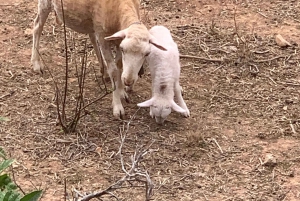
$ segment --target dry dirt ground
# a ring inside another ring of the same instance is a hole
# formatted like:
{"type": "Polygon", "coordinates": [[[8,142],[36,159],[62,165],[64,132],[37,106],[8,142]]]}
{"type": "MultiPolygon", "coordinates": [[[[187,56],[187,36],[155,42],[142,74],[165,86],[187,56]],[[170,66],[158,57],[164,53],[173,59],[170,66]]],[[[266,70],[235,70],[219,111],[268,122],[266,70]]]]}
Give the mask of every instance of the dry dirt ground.
{"type": "MultiPolygon", "coordinates": [[[[124,157],[127,163],[137,146],[148,144],[154,140],[151,153],[145,156],[140,166],[148,171],[154,184],[153,200],[199,200],[300,200],[300,123],[300,57],[299,53],[300,37],[300,2],[296,0],[255,0],[251,1],[211,0],[196,1],[192,0],[143,0],[141,10],[142,20],[149,27],[158,24],[166,25],[171,30],[175,40],[178,44],[181,54],[202,57],[202,59],[181,58],[182,70],[181,81],[184,91],[184,97],[191,112],[191,118],[184,118],[173,112],[164,126],[159,126],[150,118],[148,109],[138,109],[136,104],[150,97],[150,79],[148,70],[139,81],[137,88],[131,95],[131,103],[125,103],[126,117],[124,121],[113,119],[110,95],[86,108],[84,117],[80,120],[76,133],[64,134],[58,124],[52,79],[48,70],[42,76],[32,72],[30,62],[32,40],[31,31],[37,8],[37,1],[27,0],[0,1],[0,144],[16,161],[13,168],[16,181],[27,192],[36,188],[44,189],[43,200],[64,200],[64,180],[70,200],[74,188],[83,193],[103,189],[123,176],[118,151],[120,130],[131,120],[124,147],[124,157]],[[286,47],[278,47],[273,36],[279,32],[292,46],[286,47]],[[218,59],[223,61],[210,61],[203,58],[218,59]]],[[[64,73],[64,56],[63,29],[55,23],[54,15],[52,13],[44,28],[40,51],[47,65],[58,82],[62,82],[64,73]]],[[[86,36],[80,35],[68,30],[69,51],[71,55],[68,100],[68,108],[74,108],[77,94],[75,64],[82,56],[82,47],[86,36]]],[[[85,91],[85,102],[89,103],[103,94],[94,75],[94,68],[99,71],[95,55],[88,41],[88,69],[85,91]]],[[[135,182],[133,187],[124,188],[114,193],[120,200],[144,200],[146,190],[135,182]]],[[[103,200],[115,200],[109,196],[103,200]]]]}

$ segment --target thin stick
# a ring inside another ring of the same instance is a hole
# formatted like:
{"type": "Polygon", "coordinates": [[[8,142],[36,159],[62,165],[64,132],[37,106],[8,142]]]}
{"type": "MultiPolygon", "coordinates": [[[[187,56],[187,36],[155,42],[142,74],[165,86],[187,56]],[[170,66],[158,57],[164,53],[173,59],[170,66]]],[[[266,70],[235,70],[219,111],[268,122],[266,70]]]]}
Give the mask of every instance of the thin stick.
{"type": "Polygon", "coordinates": [[[212,139],[215,143],[221,152],[222,154],[223,152],[223,150],[222,149],[215,138],[212,138],[212,139]]]}
{"type": "Polygon", "coordinates": [[[202,57],[195,56],[189,55],[180,55],[180,58],[187,58],[196,59],[208,61],[215,62],[223,62],[224,61],[223,57],[222,59],[213,59],[202,57]]]}
{"type": "Polygon", "coordinates": [[[290,120],[290,126],[292,130],[292,131],[295,135],[296,133],[294,126],[290,120]]]}
{"type": "Polygon", "coordinates": [[[68,86],[68,53],[67,38],[66,33],[65,18],[64,11],[63,0],[61,0],[62,15],[63,19],[64,36],[65,48],[65,57],[66,57],[65,61],[66,65],[65,76],[65,89],[64,93],[62,111],[62,115],[64,119],[65,120],[66,120],[65,117],[66,119],[65,112],[65,108],[67,92],[68,86]]]}
{"type": "Polygon", "coordinates": [[[256,12],[266,18],[268,18],[268,16],[259,11],[256,12]]]}
{"type": "Polygon", "coordinates": [[[0,99],[4,99],[5,97],[10,96],[15,92],[13,90],[12,92],[5,94],[1,96],[0,95],[0,99]]]}
{"type": "Polygon", "coordinates": [[[67,201],[67,189],[66,178],[64,178],[64,197],[65,201],[67,201]]]}
{"type": "Polygon", "coordinates": [[[79,93],[79,97],[77,98],[76,105],[75,114],[73,119],[70,125],[69,124],[69,129],[71,132],[74,131],[80,118],[81,118],[81,108],[83,107],[84,103],[83,95],[86,71],[87,59],[87,51],[86,53],[87,45],[87,40],[85,40],[85,44],[83,56],[82,60],[80,76],[79,75],[77,70],[79,93]]]}
{"type": "Polygon", "coordinates": [[[285,58],[287,56],[281,55],[271,58],[263,60],[255,60],[252,62],[259,63],[267,62],[281,58],[285,58]]]}
{"type": "Polygon", "coordinates": [[[269,75],[268,77],[276,86],[277,84],[269,75]]]}
{"type": "Polygon", "coordinates": [[[62,127],[64,131],[66,127],[62,119],[62,115],[60,113],[59,100],[59,96],[62,100],[62,96],[58,87],[58,85],[54,78],[54,77],[51,71],[50,72],[50,68],[47,66],[45,61],[41,55],[39,51],[37,51],[46,69],[47,69],[54,84],[55,90],[55,96],[57,113],[59,121],[59,123],[62,127]]]}
{"type": "Polygon", "coordinates": [[[24,195],[26,194],[24,190],[22,189],[20,185],[19,186],[15,178],[14,170],[13,166],[10,166],[12,174],[13,180],[16,185],[24,195]]]}
{"type": "Polygon", "coordinates": [[[233,15],[234,19],[235,30],[236,34],[240,40],[241,40],[244,45],[245,43],[245,42],[240,36],[238,32],[238,29],[236,21],[236,6],[234,9],[234,17],[233,15]]]}

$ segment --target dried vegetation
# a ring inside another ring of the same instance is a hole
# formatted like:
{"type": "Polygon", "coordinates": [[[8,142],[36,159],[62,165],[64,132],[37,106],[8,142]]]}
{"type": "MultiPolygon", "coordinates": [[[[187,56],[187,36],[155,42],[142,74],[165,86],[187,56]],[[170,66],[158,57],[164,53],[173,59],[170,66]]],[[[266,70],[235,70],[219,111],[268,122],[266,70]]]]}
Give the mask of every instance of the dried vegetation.
{"type": "MultiPolygon", "coordinates": [[[[81,192],[105,189],[124,176],[118,153],[120,144],[119,139],[119,131],[130,122],[130,126],[123,148],[124,159],[129,160],[139,146],[148,144],[154,140],[151,149],[156,150],[144,157],[140,164],[149,174],[154,185],[152,200],[296,200],[300,198],[299,169],[300,157],[299,142],[300,58],[299,54],[300,34],[300,1],[223,1],[143,0],[142,20],[149,25],[162,24],[170,28],[182,54],[182,75],[181,80],[184,90],[184,97],[191,111],[191,118],[185,119],[174,112],[164,126],[158,126],[145,109],[137,110],[137,103],[150,97],[150,79],[148,71],[139,81],[140,85],[131,95],[131,103],[125,103],[127,121],[113,120],[110,95],[84,109],[76,133],[64,134],[58,125],[52,77],[47,73],[42,76],[34,74],[29,67],[31,40],[30,28],[35,14],[36,2],[15,0],[18,7],[9,5],[1,6],[0,63],[0,116],[5,118],[0,118],[0,144],[18,160],[14,168],[17,181],[32,190],[33,186],[45,189],[44,200],[64,200],[64,182],[66,178],[68,198],[74,188],[81,192]],[[281,34],[291,45],[286,47],[281,47],[276,43],[275,34],[281,34]]],[[[53,15],[46,25],[41,46],[41,53],[56,80],[64,80],[64,52],[63,29],[55,24],[53,15]]],[[[74,108],[78,89],[75,59],[79,65],[86,37],[67,30],[70,55],[69,92],[68,107],[74,108]]],[[[87,66],[85,82],[84,103],[89,104],[103,93],[97,61],[91,46],[88,42],[87,53],[87,66]]],[[[133,189],[122,188],[113,193],[120,199],[131,200],[133,196],[138,200],[145,200],[144,185],[133,189]]],[[[112,200],[115,198],[107,197],[103,200],[112,200]]]]}

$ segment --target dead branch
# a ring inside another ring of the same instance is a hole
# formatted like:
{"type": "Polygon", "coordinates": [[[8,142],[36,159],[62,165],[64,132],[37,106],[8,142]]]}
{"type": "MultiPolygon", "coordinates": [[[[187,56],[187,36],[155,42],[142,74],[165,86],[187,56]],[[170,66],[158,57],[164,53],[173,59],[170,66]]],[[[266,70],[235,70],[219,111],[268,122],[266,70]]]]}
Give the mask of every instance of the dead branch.
{"type": "Polygon", "coordinates": [[[208,61],[213,62],[222,62],[225,60],[223,58],[219,59],[212,59],[214,58],[210,59],[212,58],[201,57],[189,55],[180,55],[180,58],[187,58],[196,59],[208,61]]]}
{"type": "Polygon", "coordinates": [[[234,16],[233,14],[234,19],[235,31],[235,33],[240,40],[241,40],[244,45],[245,45],[245,41],[240,37],[238,30],[238,28],[236,20],[236,6],[234,9],[234,16]]]}
{"type": "Polygon", "coordinates": [[[255,60],[252,62],[258,63],[262,63],[272,61],[280,58],[284,58],[287,56],[281,55],[277,56],[276,56],[272,58],[261,60],[255,60]]]}
{"type": "Polygon", "coordinates": [[[0,95],[0,100],[5,98],[14,94],[15,91],[12,91],[8,93],[1,96],[0,95]]]}
{"type": "MultiPolygon", "coordinates": [[[[146,192],[146,201],[149,201],[152,195],[153,188],[154,186],[149,174],[146,170],[144,170],[139,167],[139,163],[142,161],[143,157],[152,151],[150,148],[154,142],[153,140],[148,146],[144,147],[137,147],[134,153],[131,157],[131,163],[130,170],[126,169],[122,151],[123,149],[127,133],[128,133],[130,124],[138,110],[137,110],[127,124],[126,129],[124,125],[123,128],[120,128],[120,146],[117,155],[121,156],[120,157],[121,168],[125,175],[120,179],[116,182],[105,189],[101,191],[82,196],[79,192],[76,194],[82,197],[79,201],[87,201],[93,198],[99,198],[105,195],[110,195],[117,198],[112,192],[120,188],[124,188],[123,183],[128,182],[135,181],[144,183],[145,188],[146,192]]],[[[73,192],[78,192],[75,188],[73,192]]]]}
{"type": "Polygon", "coordinates": [[[62,15],[63,19],[64,38],[65,48],[65,66],[66,64],[65,73],[65,87],[63,99],[62,112],[62,116],[66,121],[65,116],[65,111],[66,101],[68,85],[68,74],[69,70],[68,65],[68,49],[67,42],[66,29],[65,18],[64,11],[63,0],[61,0],[62,15]]]}

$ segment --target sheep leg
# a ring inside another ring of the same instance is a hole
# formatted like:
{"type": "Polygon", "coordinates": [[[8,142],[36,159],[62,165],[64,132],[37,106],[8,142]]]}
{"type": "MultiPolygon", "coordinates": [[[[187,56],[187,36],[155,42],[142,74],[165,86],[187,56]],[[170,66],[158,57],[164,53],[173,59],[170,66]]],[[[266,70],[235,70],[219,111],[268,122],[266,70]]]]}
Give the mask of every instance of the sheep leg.
{"type": "Polygon", "coordinates": [[[188,117],[190,116],[190,112],[182,96],[182,89],[178,81],[175,85],[175,98],[177,99],[179,106],[186,110],[186,112],[182,113],[183,116],[188,117]]]}
{"type": "MultiPolygon", "coordinates": [[[[116,56],[116,61],[118,69],[122,69],[123,68],[122,59],[122,54],[119,48],[120,47],[117,47],[116,56]]],[[[134,84],[130,86],[125,86],[125,91],[128,92],[132,92],[134,87],[134,84]]],[[[126,102],[130,102],[127,96],[126,102]]]]}
{"type": "Polygon", "coordinates": [[[40,60],[39,49],[40,37],[43,30],[43,27],[47,19],[49,14],[51,11],[51,1],[49,0],[39,0],[38,5],[38,12],[36,17],[34,21],[33,36],[33,44],[32,51],[31,62],[33,66],[33,70],[36,72],[38,72],[43,73],[43,69],[44,67],[41,62],[40,60]]]}
{"type": "Polygon", "coordinates": [[[100,49],[101,53],[105,59],[105,60],[107,64],[107,71],[110,78],[111,79],[112,87],[115,88],[113,92],[112,104],[113,108],[113,114],[116,118],[120,119],[121,118],[122,119],[125,114],[124,108],[122,104],[121,99],[123,98],[127,99],[127,95],[125,91],[125,87],[121,79],[121,69],[117,68],[117,66],[114,60],[111,49],[111,45],[109,41],[105,41],[103,37],[100,36],[102,35],[97,35],[97,40],[99,41],[100,45],[100,49]]]}
{"type": "Polygon", "coordinates": [[[90,39],[94,49],[100,66],[100,70],[101,74],[104,78],[106,81],[106,78],[109,78],[109,76],[106,69],[107,67],[107,65],[104,59],[102,54],[101,53],[99,46],[97,43],[96,37],[94,33],[90,33],[89,36],[90,39]],[[105,64],[106,66],[106,67],[104,66],[105,64]]]}

